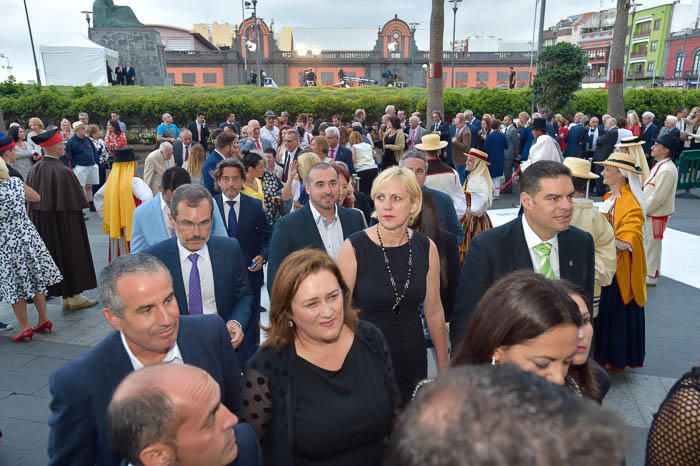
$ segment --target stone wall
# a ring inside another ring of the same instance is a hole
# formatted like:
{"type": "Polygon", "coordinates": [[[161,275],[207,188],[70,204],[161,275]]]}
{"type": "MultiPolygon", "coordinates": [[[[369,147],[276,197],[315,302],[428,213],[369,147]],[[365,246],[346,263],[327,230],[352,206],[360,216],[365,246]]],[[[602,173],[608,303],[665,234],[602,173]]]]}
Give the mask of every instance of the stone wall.
{"type": "Polygon", "coordinates": [[[93,41],[103,46],[118,52],[120,63],[124,65],[129,62],[134,66],[136,73],[135,85],[160,86],[170,84],[166,73],[165,48],[161,41],[159,33],[151,28],[90,28],[88,37],[93,41]]]}

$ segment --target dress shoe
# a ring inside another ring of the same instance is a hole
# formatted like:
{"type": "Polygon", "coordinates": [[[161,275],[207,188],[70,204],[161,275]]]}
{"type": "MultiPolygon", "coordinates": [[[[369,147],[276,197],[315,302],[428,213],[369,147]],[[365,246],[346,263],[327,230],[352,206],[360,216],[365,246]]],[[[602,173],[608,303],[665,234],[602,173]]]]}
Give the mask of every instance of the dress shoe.
{"type": "Polygon", "coordinates": [[[99,302],[96,300],[90,299],[80,294],[78,294],[63,300],[62,306],[64,310],[77,310],[91,307],[97,304],[99,302]]]}
{"type": "Polygon", "coordinates": [[[33,329],[31,327],[24,330],[18,334],[9,339],[13,342],[21,342],[25,340],[27,338],[31,341],[34,333],[33,329]]]}
{"type": "Polygon", "coordinates": [[[655,278],[651,278],[647,277],[646,280],[646,284],[648,287],[651,286],[655,287],[657,284],[657,279],[655,278]]]}
{"type": "Polygon", "coordinates": [[[47,331],[49,332],[50,334],[53,326],[52,321],[48,320],[44,322],[33,328],[33,332],[36,333],[43,333],[47,331]]]}
{"type": "Polygon", "coordinates": [[[9,331],[13,329],[14,327],[10,324],[2,322],[0,322],[0,332],[3,331],[9,331]]]}

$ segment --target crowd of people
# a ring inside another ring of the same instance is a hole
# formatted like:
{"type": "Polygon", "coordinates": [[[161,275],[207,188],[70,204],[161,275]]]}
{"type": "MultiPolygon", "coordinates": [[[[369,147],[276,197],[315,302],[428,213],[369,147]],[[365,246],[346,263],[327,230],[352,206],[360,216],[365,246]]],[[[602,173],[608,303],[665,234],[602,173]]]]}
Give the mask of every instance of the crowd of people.
{"type": "MultiPolygon", "coordinates": [[[[476,118],[471,110],[455,115],[451,124],[436,110],[428,120],[389,105],[379,123],[371,126],[360,108],[347,123],[340,114],[324,122],[310,114],[264,113],[264,126],[254,119],[241,126],[233,112],[211,129],[202,111],[188,125],[180,125],[166,112],[156,130],[158,145],[143,161],[143,176],[138,176],[139,156],[128,146],[118,112],[112,112],[104,136],[85,113],[54,128],[32,117],[28,133],[16,122],[0,140],[0,239],[5,244],[0,259],[0,301],[11,303],[20,329],[11,339],[18,343],[52,329],[45,301],[59,295],[67,312],[98,305],[81,293],[97,287],[103,316],[115,331],[93,348],[51,375],[50,464],[194,464],[289,465],[622,464],[626,437],[619,421],[599,406],[611,385],[608,371],[643,366],[645,355],[645,310],[648,286],[657,286],[664,230],[673,211],[679,152],[700,143],[700,108],[669,117],[659,133],[649,112],[621,117],[574,115],[571,119],[549,112],[476,118]],[[97,211],[108,239],[108,263],[97,280],[86,227],[86,209],[97,211]],[[516,219],[494,228],[488,213],[501,194],[515,191],[521,211],[516,219]],[[26,304],[35,304],[38,324],[30,324],[26,304]],[[267,285],[270,309],[262,307],[262,286],[267,285]],[[604,197],[599,207],[590,199],[593,192],[604,197]],[[261,326],[260,314],[268,312],[270,325],[261,326]]],[[[689,415],[697,426],[698,369],[682,378],[662,406],[649,435],[649,464],[697,463],[700,450],[682,431],[689,415]]]]}

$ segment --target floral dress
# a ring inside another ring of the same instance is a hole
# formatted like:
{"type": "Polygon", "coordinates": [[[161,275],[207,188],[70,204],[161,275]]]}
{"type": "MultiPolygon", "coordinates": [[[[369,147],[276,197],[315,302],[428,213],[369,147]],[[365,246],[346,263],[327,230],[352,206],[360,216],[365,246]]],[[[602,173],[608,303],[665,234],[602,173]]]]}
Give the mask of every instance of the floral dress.
{"type": "Polygon", "coordinates": [[[12,177],[5,181],[0,181],[0,245],[0,301],[13,304],[22,299],[34,298],[36,291],[46,293],[47,287],[61,282],[63,278],[37,230],[27,215],[23,182],[18,178],[12,177]]]}

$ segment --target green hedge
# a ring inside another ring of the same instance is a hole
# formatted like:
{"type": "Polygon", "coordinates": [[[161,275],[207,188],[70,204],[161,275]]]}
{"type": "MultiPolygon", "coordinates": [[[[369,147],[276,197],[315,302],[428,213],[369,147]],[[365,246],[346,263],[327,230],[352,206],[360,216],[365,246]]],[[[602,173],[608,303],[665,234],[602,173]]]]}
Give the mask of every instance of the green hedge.
{"type": "MultiPolygon", "coordinates": [[[[245,122],[252,118],[261,118],[266,110],[271,109],[277,112],[287,109],[293,116],[302,112],[312,112],[315,116],[327,119],[338,112],[348,121],[357,108],[365,108],[369,121],[376,121],[382,114],[386,105],[391,104],[411,112],[417,110],[425,115],[427,102],[426,90],[422,88],[399,89],[379,87],[369,87],[345,89],[325,88],[281,88],[277,89],[243,86],[220,88],[149,87],[114,87],[96,88],[89,85],[81,87],[30,86],[4,83],[0,86],[0,106],[6,122],[20,121],[25,124],[30,117],[37,116],[47,125],[56,124],[63,118],[74,121],[80,111],[88,112],[92,121],[104,123],[113,109],[118,110],[126,124],[135,129],[154,128],[160,121],[161,114],[167,112],[172,114],[177,124],[183,125],[192,120],[199,109],[205,111],[211,124],[221,122],[230,110],[236,113],[238,121],[245,122]]],[[[444,98],[445,113],[450,117],[460,110],[471,109],[477,114],[492,113],[501,116],[530,110],[532,95],[530,88],[511,90],[483,89],[466,89],[446,90],[444,98]]],[[[657,123],[661,123],[667,114],[673,114],[678,106],[694,106],[700,99],[700,90],[652,89],[628,89],[625,96],[627,108],[642,111],[650,110],[657,116],[657,123]]],[[[607,90],[582,90],[576,93],[570,107],[561,113],[577,111],[599,115],[605,113],[607,106],[607,90]]]]}

